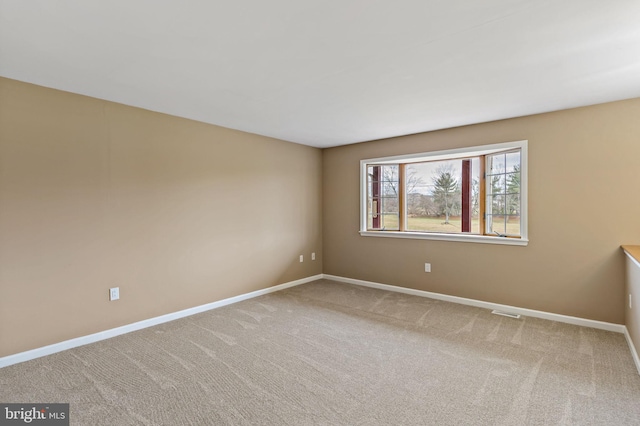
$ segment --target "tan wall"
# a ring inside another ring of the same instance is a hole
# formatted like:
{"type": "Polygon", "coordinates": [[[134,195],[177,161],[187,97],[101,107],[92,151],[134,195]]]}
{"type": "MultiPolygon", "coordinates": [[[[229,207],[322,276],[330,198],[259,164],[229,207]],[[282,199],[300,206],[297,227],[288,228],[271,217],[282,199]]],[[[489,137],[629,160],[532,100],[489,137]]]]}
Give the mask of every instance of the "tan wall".
{"type": "Polygon", "coordinates": [[[624,323],[624,262],[620,244],[640,244],[640,175],[638,167],[640,156],[640,99],[625,101],[396,138],[323,150],[324,188],[323,217],[324,273],[534,309],[614,323],[624,323]],[[453,242],[366,237],[359,236],[359,163],[361,159],[512,141],[529,139],[529,245],[525,247],[453,242]],[[424,273],[424,262],[432,262],[432,273],[424,273]]]}
{"type": "Polygon", "coordinates": [[[313,275],[322,273],[321,206],[321,150],[0,78],[0,357],[313,275]],[[121,301],[108,302],[108,287],[120,286],[121,301]],[[312,250],[319,256],[315,262],[309,261],[312,250]],[[297,261],[300,254],[306,255],[304,264],[297,261]]]}

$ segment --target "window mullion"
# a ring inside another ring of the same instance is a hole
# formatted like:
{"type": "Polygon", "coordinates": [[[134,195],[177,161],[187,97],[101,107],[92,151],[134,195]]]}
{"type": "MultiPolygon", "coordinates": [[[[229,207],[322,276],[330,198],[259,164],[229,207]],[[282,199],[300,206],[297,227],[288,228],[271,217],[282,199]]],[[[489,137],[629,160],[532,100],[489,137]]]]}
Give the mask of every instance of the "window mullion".
{"type": "Polygon", "coordinates": [[[377,165],[378,166],[373,166],[372,183],[372,229],[381,229],[381,195],[382,179],[381,166],[377,165]]]}
{"type": "Polygon", "coordinates": [[[406,231],[406,196],[405,189],[406,191],[405,172],[406,164],[400,163],[398,166],[398,188],[399,186],[398,195],[398,207],[399,229],[401,231],[406,231]]]}
{"type": "Polygon", "coordinates": [[[471,192],[471,160],[467,159],[462,160],[462,174],[461,178],[462,182],[461,186],[462,192],[461,196],[462,200],[461,211],[461,232],[471,232],[472,211],[471,192]]]}
{"type": "Polygon", "coordinates": [[[482,236],[487,234],[486,229],[486,156],[483,155],[479,157],[479,193],[478,208],[479,232],[482,236]]]}

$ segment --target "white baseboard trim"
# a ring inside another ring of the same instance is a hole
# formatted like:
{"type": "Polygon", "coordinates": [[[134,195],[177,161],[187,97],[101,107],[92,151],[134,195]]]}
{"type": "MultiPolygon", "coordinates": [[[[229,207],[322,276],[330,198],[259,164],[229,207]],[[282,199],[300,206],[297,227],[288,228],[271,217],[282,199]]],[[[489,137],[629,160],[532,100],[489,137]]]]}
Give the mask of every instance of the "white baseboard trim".
{"type": "Polygon", "coordinates": [[[482,301],[403,287],[325,274],[316,275],[210,303],[152,318],[85,336],[80,337],[0,358],[0,368],[30,360],[114,337],[214,309],[242,301],[282,290],[321,279],[325,279],[379,289],[397,292],[488,309],[494,309],[544,319],[610,331],[623,333],[629,346],[635,364],[640,375],[640,359],[626,327],[622,325],[574,317],[482,301]]]}
{"type": "Polygon", "coordinates": [[[323,278],[330,280],[385,290],[397,292],[429,298],[487,309],[504,311],[531,317],[539,318],[576,325],[621,333],[625,332],[626,328],[624,325],[598,321],[552,313],[511,306],[477,300],[419,290],[367,281],[325,274],[323,274],[323,278]]]}
{"type": "Polygon", "coordinates": [[[624,334],[631,352],[632,357],[633,359],[639,375],[640,375],[640,358],[629,333],[627,328],[625,326],[624,334]]]}
{"type": "Polygon", "coordinates": [[[171,321],[221,307],[281,290],[314,281],[322,278],[322,274],[321,274],[289,282],[229,298],[164,315],[140,321],[119,327],[53,344],[46,346],[0,358],[0,368],[30,360],[99,341],[171,321]]]}

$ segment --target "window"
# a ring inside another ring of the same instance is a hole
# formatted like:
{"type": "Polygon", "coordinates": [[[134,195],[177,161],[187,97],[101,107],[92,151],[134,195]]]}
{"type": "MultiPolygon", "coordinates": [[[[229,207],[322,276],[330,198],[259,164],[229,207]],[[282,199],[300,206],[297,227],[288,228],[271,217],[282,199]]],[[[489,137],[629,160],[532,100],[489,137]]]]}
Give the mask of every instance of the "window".
{"type": "Polygon", "coordinates": [[[361,160],[361,235],[372,236],[433,239],[519,245],[527,245],[527,141],[514,142],[451,150],[366,160],[361,160]]]}

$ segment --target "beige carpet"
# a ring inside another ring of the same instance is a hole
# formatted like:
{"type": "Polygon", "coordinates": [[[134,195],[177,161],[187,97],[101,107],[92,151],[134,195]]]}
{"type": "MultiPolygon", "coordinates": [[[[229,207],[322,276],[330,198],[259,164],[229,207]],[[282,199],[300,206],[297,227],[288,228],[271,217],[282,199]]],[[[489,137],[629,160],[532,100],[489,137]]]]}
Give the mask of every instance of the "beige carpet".
{"type": "Polygon", "coordinates": [[[640,381],[623,335],[532,318],[517,320],[492,315],[487,310],[322,280],[40,359],[0,369],[0,402],[70,402],[72,425],[318,425],[619,425],[640,424],[640,381]]]}

